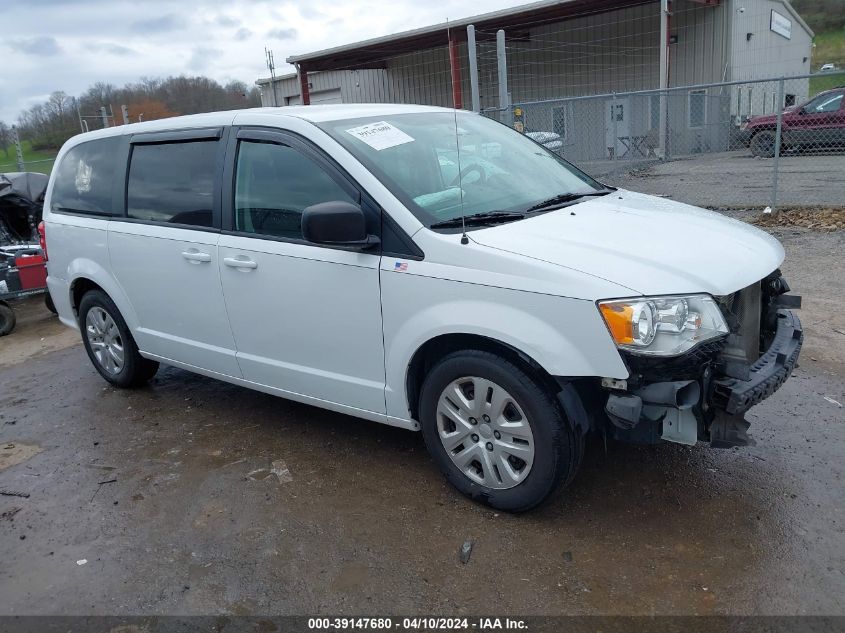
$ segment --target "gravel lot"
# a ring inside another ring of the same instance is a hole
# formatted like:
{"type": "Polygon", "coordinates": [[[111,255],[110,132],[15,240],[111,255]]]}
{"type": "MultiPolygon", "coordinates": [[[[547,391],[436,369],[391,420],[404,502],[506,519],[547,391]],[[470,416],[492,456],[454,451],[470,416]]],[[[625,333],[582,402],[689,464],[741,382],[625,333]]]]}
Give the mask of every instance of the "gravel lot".
{"type": "Polygon", "coordinates": [[[92,370],[75,333],[58,324],[36,299],[21,308],[18,331],[0,341],[0,488],[28,493],[29,498],[0,496],[3,559],[0,576],[0,614],[407,614],[411,613],[630,614],[845,614],[845,407],[845,349],[845,231],[823,234],[790,228],[779,232],[789,254],[784,270],[795,292],[804,295],[807,340],[798,370],[780,391],[749,414],[757,447],[717,452],[704,447],[592,445],[573,487],[539,510],[519,517],[498,513],[465,500],[445,484],[425,452],[419,435],[312,408],[169,368],[162,370],[149,387],[131,392],[112,389],[92,370]],[[475,541],[469,564],[460,564],[458,550],[466,539],[475,541]]]}
{"type": "MultiPolygon", "coordinates": [[[[770,205],[774,159],[754,158],[748,150],[707,154],[681,158],[662,163],[619,161],[614,165],[610,160],[580,165],[587,172],[613,185],[644,193],[667,196],[679,201],[709,208],[757,208],[770,205]]],[[[845,154],[829,155],[788,155],[781,157],[779,169],[779,205],[845,207],[845,154]]]]}

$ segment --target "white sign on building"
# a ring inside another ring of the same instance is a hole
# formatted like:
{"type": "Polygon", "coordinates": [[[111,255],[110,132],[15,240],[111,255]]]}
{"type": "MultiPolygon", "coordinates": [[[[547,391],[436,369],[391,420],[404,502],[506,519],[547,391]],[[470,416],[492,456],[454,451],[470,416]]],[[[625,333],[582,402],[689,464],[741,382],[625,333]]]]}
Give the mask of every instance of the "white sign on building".
{"type": "Polygon", "coordinates": [[[791,39],[792,27],[792,22],[790,19],[774,10],[771,10],[771,16],[770,29],[775,33],[779,34],[787,39],[791,39]]]}

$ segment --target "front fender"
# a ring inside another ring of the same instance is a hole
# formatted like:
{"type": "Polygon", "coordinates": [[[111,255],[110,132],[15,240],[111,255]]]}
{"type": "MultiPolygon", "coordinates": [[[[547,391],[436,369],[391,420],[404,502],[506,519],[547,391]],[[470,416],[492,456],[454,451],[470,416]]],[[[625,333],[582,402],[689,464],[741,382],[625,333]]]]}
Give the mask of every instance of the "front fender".
{"type": "Polygon", "coordinates": [[[382,280],[386,376],[386,402],[388,415],[405,419],[410,416],[406,385],[409,364],[417,350],[429,340],[447,334],[472,334],[502,342],[530,357],[552,376],[628,378],[628,372],[593,302],[406,274],[384,274],[382,280]]]}

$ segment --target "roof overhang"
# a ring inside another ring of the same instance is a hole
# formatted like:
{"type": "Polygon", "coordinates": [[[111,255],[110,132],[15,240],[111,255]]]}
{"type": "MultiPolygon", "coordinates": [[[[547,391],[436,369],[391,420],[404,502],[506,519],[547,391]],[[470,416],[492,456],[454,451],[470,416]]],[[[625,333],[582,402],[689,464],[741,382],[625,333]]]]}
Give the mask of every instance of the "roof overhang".
{"type": "Polygon", "coordinates": [[[301,55],[290,56],[285,60],[308,71],[342,69],[353,69],[385,67],[385,58],[447,45],[450,30],[456,30],[455,37],[463,40],[466,36],[466,26],[472,24],[479,30],[477,40],[492,39],[496,30],[505,28],[509,34],[520,33],[537,26],[638,5],[655,3],[659,0],[543,0],[530,4],[421,28],[301,55]]]}

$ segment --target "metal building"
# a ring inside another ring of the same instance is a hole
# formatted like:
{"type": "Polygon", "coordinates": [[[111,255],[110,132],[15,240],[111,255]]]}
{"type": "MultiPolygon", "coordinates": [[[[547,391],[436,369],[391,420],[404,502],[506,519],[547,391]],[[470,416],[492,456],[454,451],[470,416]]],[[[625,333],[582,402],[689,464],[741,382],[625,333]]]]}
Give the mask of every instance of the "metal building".
{"type": "Polygon", "coordinates": [[[258,80],[264,105],[292,105],[302,103],[401,102],[470,107],[469,59],[467,53],[467,25],[475,26],[481,108],[500,106],[496,51],[496,31],[505,30],[507,54],[507,85],[511,103],[571,96],[660,88],[662,66],[669,87],[809,73],[813,33],[787,0],[674,0],[668,3],[667,19],[661,21],[661,0],[545,0],[532,4],[287,58],[299,73],[258,80]],[[661,40],[668,42],[665,63],[661,66],[661,40]]]}
{"type": "MultiPolygon", "coordinates": [[[[556,106],[524,108],[526,129],[554,132],[562,137],[568,155],[594,159],[607,158],[627,151],[619,137],[637,136],[664,156],[668,144],[684,155],[730,144],[731,126],[715,124],[745,115],[775,110],[775,89],[761,85],[753,88],[711,86],[717,83],[809,74],[813,33],[787,0],[545,0],[523,6],[287,58],[298,73],[256,81],[261,88],[263,106],[329,103],[393,102],[503,110],[502,119],[511,116],[511,105],[590,95],[618,95],[611,99],[572,100],[556,106]],[[669,92],[662,102],[658,94],[628,96],[626,92],[693,86],[685,92],[669,92]]],[[[809,81],[794,81],[786,101],[800,101],[808,96],[809,81]]]]}

